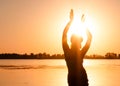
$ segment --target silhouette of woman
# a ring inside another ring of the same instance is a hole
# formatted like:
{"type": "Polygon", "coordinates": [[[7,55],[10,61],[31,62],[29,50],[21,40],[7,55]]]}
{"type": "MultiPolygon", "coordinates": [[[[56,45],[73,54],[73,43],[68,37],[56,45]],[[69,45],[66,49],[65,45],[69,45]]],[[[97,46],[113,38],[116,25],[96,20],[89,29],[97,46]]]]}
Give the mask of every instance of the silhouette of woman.
{"type": "Polygon", "coordinates": [[[66,26],[63,32],[62,41],[62,45],[65,57],[66,64],[68,68],[68,85],[71,86],[88,86],[88,81],[87,74],[83,66],[83,59],[90,46],[92,37],[91,33],[87,30],[86,32],[87,36],[87,41],[83,48],[81,50],[81,43],[83,40],[83,38],[81,37],[79,37],[74,34],[71,37],[71,47],[69,48],[67,41],[67,33],[72,22],[74,17],[73,11],[71,8],[70,16],[70,20],[66,26]]]}

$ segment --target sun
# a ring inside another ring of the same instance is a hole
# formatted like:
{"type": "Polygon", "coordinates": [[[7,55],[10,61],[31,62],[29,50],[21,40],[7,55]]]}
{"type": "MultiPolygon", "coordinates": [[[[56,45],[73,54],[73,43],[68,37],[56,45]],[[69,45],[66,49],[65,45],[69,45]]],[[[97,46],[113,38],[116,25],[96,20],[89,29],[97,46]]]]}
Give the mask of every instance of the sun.
{"type": "Polygon", "coordinates": [[[70,45],[70,38],[72,34],[77,34],[75,35],[83,37],[83,45],[87,39],[86,30],[87,29],[89,29],[92,34],[94,31],[93,23],[92,22],[91,18],[86,15],[83,14],[82,17],[75,15],[74,19],[71,25],[67,35],[69,37],[67,37],[70,45]]]}

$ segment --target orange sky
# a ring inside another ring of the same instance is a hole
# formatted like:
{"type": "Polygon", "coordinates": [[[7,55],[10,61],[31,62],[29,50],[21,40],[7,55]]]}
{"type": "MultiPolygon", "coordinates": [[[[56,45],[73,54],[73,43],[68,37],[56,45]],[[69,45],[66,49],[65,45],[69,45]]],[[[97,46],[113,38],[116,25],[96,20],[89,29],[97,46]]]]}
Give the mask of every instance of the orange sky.
{"type": "Polygon", "coordinates": [[[92,43],[88,53],[86,54],[99,54],[103,55],[107,52],[111,52],[120,53],[120,4],[120,0],[16,0],[1,0],[0,3],[0,53],[29,53],[34,52],[32,53],[37,53],[41,52],[41,53],[45,52],[50,54],[59,53],[63,53],[62,48],[61,42],[62,34],[63,30],[69,19],[69,13],[71,8],[73,8],[75,12],[76,13],[80,13],[80,14],[84,13],[88,14],[90,18],[91,18],[93,23],[92,24],[94,28],[93,37],[92,43]]]}

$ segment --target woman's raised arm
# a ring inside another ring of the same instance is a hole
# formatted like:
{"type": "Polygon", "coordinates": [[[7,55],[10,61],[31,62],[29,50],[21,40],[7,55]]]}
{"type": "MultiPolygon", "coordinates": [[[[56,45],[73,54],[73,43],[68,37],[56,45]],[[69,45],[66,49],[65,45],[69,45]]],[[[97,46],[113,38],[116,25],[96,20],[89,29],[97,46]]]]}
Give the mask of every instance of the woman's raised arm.
{"type": "Polygon", "coordinates": [[[87,37],[87,41],[85,45],[82,49],[83,50],[81,50],[84,55],[85,55],[89,48],[91,43],[92,37],[92,35],[88,29],[86,31],[87,37]]]}
{"type": "Polygon", "coordinates": [[[71,24],[73,20],[73,15],[74,17],[73,13],[73,10],[71,8],[70,16],[70,20],[66,26],[63,32],[62,39],[62,46],[64,51],[68,49],[69,49],[69,47],[67,41],[67,34],[71,24]]]}

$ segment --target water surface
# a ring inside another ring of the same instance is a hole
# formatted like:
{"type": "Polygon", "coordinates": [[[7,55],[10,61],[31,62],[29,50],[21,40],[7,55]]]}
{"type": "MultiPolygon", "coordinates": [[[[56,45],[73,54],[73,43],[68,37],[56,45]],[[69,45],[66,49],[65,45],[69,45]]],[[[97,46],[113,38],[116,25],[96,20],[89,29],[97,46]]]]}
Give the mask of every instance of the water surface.
{"type": "MultiPolygon", "coordinates": [[[[0,60],[0,86],[67,86],[67,69],[66,64],[64,60],[0,60]]],[[[89,86],[120,86],[120,60],[86,60],[85,58],[84,62],[84,66],[87,72],[89,81],[89,86]]]]}

